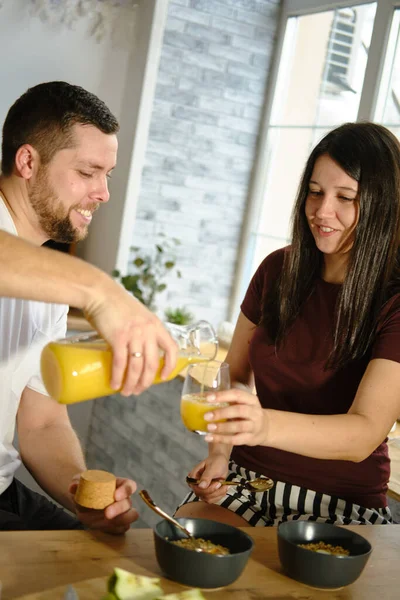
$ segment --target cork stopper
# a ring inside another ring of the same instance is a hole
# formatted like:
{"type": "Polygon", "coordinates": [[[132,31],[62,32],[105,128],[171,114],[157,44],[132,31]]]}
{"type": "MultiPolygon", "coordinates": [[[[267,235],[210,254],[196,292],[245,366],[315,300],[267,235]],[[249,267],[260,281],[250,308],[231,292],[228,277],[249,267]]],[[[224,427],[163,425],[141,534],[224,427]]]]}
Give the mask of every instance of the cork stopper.
{"type": "Polygon", "coordinates": [[[80,480],[75,495],[75,501],[80,505],[87,508],[102,510],[114,502],[114,494],[116,487],[116,477],[111,473],[101,470],[87,470],[81,474],[80,480]]]}

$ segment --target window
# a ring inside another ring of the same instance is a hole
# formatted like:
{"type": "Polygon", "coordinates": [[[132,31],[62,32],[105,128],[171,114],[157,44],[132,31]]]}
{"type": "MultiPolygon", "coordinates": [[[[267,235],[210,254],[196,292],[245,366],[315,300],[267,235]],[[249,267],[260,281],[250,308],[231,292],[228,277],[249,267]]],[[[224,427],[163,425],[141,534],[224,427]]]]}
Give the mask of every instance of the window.
{"type": "Polygon", "coordinates": [[[270,85],[250,200],[250,206],[239,258],[238,278],[232,300],[230,319],[236,320],[240,304],[251,277],[264,257],[274,250],[287,244],[289,240],[291,212],[301,174],[311,149],[328,131],[344,122],[365,119],[375,120],[386,125],[400,137],[400,0],[354,1],[340,2],[309,0],[285,0],[283,4],[283,23],[277,44],[276,68],[270,85]]]}

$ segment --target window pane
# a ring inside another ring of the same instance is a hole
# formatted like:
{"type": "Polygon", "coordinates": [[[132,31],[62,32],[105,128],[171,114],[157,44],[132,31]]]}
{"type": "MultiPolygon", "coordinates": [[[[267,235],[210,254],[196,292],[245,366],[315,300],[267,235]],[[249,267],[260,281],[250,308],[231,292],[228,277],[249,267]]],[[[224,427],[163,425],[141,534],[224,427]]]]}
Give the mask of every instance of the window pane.
{"type": "Polygon", "coordinates": [[[400,9],[395,11],[383,71],[375,119],[383,124],[387,127],[400,139],[400,9]]]}
{"type": "Polygon", "coordinates": [[[344,118],[350,121],[356,120],[361,94],[376,9],[376,1],[358,6],[292,18],[288,22],[271,119],[271,124],[277,126],[314,126],[319,125],[332,127],[342,123],[344,118]]]}

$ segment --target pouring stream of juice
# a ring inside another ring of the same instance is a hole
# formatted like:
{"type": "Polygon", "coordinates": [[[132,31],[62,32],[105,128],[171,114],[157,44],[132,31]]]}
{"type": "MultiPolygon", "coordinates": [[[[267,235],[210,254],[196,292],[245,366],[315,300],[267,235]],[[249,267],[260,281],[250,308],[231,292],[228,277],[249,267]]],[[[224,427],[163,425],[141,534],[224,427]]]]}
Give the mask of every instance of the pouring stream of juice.
{"type": "MultiPolygon", "coordinates": [[[[117,393],[110,385],[112,362],[112,352],[107,343],[96,334],[84,334],[84,335],[68,338],[50,343],[43,349],[41,357],[41,371],[44,383],[49,395],[62,404],[71,404],[117,393]]],[[[198,362],[205,362],[215,358],[218,347],[217,339],[214,331],[210,324],[203,320],[193,325],[184,327],[170,324],[166,324],[168,330],[179,346],[179,354],[175,367],[166,380],[170,381],[191,363],[198,362]]],[[[163,357],[160,357],[160,365],[155,377],[154,384],[162,383],[160,375],[164,362],[163,357]]]]}

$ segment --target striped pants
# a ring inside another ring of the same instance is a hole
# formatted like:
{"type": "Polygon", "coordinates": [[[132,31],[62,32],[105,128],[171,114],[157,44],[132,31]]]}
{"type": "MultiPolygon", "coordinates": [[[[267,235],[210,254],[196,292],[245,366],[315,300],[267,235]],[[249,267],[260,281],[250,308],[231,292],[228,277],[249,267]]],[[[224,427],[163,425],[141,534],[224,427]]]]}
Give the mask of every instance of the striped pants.
{"type": "MultiPolygon", "coordinates": [[[[252,526],[276,526],[285,521],[294,520],[307,520],[330,523],[339,525],[376,524],[389,524],[393,523],[389,508],[369,509],[336,497],[321,493],[294,485],[277,481],[270,490],[262,493],[251,492],[240,486],[233,486],[227,487],[226,495],[219,500],[217,504],[232,511],[241,516],[252,526]]],[[[230,460],[228,480],[236,479],[244,482],[263,475],[245,469],[230,460]]],[[[191,491],[180,505],[199,500],[191,491]]]]}

